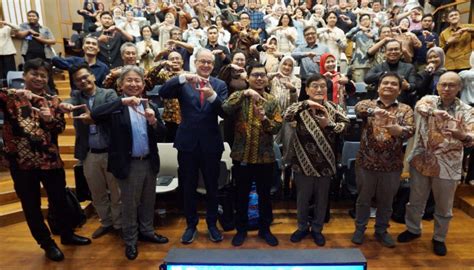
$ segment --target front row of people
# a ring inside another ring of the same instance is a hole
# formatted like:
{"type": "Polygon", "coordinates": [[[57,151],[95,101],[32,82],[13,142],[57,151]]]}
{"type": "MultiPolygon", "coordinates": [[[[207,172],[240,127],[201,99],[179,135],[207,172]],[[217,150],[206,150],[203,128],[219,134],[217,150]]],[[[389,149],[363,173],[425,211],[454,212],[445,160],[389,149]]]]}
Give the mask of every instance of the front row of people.
{"type": "MultiPolygon", "coordinates": [[[[144,73],[139,67],[124,66],[117,82],[123,96],[117,97],[116,92],[95,86],[95,77],[87,64],[71,68],[70,73],[77,90],[72,92],[71,98],[63,102],[45,92],[49,68],[43,60],[36,59],[25,63],[26,90],[0,90],[0,108],[5,114],[4,138],[6,159],[31,232],[50,260],[60,261],[65,257],[52,239],[42,217],[39,201],[41,181],[48,194],[51,205],[57,207],[62,217],[68,216],[65,206],[65,176],[57,142],[58,135],[65,127],[64,112],[72,112],[75,118],[76,138],[76,158],[83,161],[94,204],[102,225],[91,235],[96,238],[112,231],[120,231],[126,245],[125,254],[130,261],[138,257],[137,240],[166,244],[169,239],[154,232],[153,222],[156,177],[159,167],[157,142],[165,136],[165,128],[155,105],[142,97],[144,86],[144,73]]],[[[210,76],[214,66],[214,55],[206,49],[200,49],[195,58],[197,74],[181,74],[167,81],[160,89],[160,97],[178,100],[181,110],[181,122],[176,133],[175,146],[178,150],[179,175],[184,194],[184,210],[187,226],[180,241],[185,244],[192,244],[197,234],[196,190],[199,170],[203,176],[207,193],[206,219],[210,241],[221,242],[223,237],[217,226],[217,180],[223,144],[218,125],[218,116],[234,115],[235,138],[231,153],[237,196],[236,233],[231,242],[235,246],[241,246],[247,237],[248,223],[248,196],[252,181],[256,182],[259,199],[259,236],[272,246],[278,245],[278,239],[271,233],[272,211],[270,192],[274,169],[273,136],[279,132],[284,120],[289,123],[293,131],[291,145],[287,147],[295,177],[297,192],[298,229],[291,235],[291,242],[299,242],[310,233],[316,245],[323,246],[326,240],[322,233],[331,177],[336,173],[335,137],[344,132],[349,123],[348,117],[342,108],[327,100],[327,86],[325,78],[319,74],[310,75],[306,81],[307,100],[295,103],[282,113],[276,99],[265,91],[269,83],[265,67],[259,64],[251,64],[247,70],[249,88],[227,96],[227,88],[224,82],[210,76]],[[315,198],[313,221],[308,220],[311,196],[315,198]]],[[[424,96],[413,109],[397,100],[403,85],[402,79],[395,73],[387,72],[380,77],[377,100],[364,100],[356,105],[356,113],[363,121],[361,147],[356,160],[358,197],[356,205],[355,231],[351,242],[362,245],[368,220],[371,200],[375,198],[377,209],[375,236],[384,246],[395,247],[394,241],[388,232],[392,201],[398,189],[403,160],[403,142],[415,134],[414,147],[409,156],[412,188],[406,214],[407,230],[398,236],[398,242],[408,242],[421,236],[421,219],[428,195],[432,189],[436,204],[433,242],[434,254],[445,255],[447,251],[445,242],[456,186],[461,177],[463,147],[472,146],[474,121],[471,108],[455,97],[461,88],[461,81],[457,73],[447,72],[441,76],[437,85],[438,96],[424,96]]],[[[61,243],[66,244],[85,245],[91,243],[89,239],[75,235],[67,218],[62,218],[61,243]]]]}

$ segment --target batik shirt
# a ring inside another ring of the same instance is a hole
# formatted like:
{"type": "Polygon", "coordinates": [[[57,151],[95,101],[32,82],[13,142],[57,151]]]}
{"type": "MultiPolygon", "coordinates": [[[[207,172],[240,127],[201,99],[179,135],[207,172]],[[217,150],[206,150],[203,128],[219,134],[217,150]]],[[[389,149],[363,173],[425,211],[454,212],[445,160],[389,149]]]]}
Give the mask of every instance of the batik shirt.
{"type": "Polygon", "coordinates": [[[453,104],[448,108],[443,108],[440,97],[433,95],[427,95],[418,101],[415,107],[415,114],[416,132],[414,140],[414,147],[408,158],[412,167],[419,171],[422,175],[444,179],[461,180],[463,152],[464,147],[472,147],[472,140],[468,141],[464,143],[447,135],[443,134],[442,130],[446,127],[455,128],[455,127],[464,129],[469,135],[474,136],[474,125],[473,108],[456,98],[453,104]],[[445,110],[452,116],[462,119],[460,123],[451,120],[445,121],[439,120],[432,116],[432,112],[436,109],[445,110]]]}
{"type": "Polygon", "coordinates": [[[367,170],[382,172],[391,172],[403,169],[404,150],[403,152],[403,142],[412,136],[414,132],[413,110],[407,105],[399,102],[395,100],[392,104],[386,106],[378,99],[376,100],[364,100],[356,104],[355,109],[357,116],[363,119],[363,124],[361,138],[360,148],[356,158],[356,165],[367,170]],[[388,111],[391,117],[379,120],[374,117],[369,111],[377,108],[384,109],[388,111]],[[401,135],[396,137],[391,135],[384,126],[395,123],[401,126],[403,130],[401,135]],[[387,120],[391,120],[390,124],[387,120]]]}
{"type": "Polygon", "coordinates": [[[296,122],[295,133],[296,135],[292,141],[289,149],[294,152],[291,162],[293,170],[308,176],[314,176],[319,177],[336,175],[336,158],[335,149],[336,135],[342,133],[350,121],[341,107],[331,102],[325,101],[323,104],[327,111],[330,124],[325,128],[321,128],[318,123],[316,116],[323,116],[322,111],[313,111],[309,106],[307,100],[292,104],[285,112],[284,117],[287,122],[296,122]]]}
{"type": "Polygon", "coordinates": [[[58,135],[65,129],[65,121],[63,113],[58,108],[60,101],[57,96],[51,96],[44,92],[37,95],[44,98],[33,97],[30,101],[25,97],[18,97],[15,93],[15,89],[0,89],[0,109],[4,114],[5,123],[3,129],[4,149],[7,165],[12,169],[20,169],[25,170],[40,169],[45,170],[63,168],[63,162],[60,157],[57,140],[58,135]],[[47,106],[51,111],[52,119],[49,123],[45,121],[40,117],[39,108],[47,106]]]}
{"type": "Polygon", "coordinates": [[[254,102],[251,97],[244,96],[245,90],[235,92],[223,103],[222,107],[225,113],[235,117],[235,138],[230,157],[234,160],[250,164],[256,164],[271,163],[275,162],[275,156],[273,148],[273,135],[277,134],[281,127],[282,123],[282,119],[279,105],[277,100],[271,95],[265,92],[262,93],[262,97],[267,101],[260,100],[256,102],[256,106],[263,107],[267,118],[263,120],[258,119],[254,112],[254,102]]]}

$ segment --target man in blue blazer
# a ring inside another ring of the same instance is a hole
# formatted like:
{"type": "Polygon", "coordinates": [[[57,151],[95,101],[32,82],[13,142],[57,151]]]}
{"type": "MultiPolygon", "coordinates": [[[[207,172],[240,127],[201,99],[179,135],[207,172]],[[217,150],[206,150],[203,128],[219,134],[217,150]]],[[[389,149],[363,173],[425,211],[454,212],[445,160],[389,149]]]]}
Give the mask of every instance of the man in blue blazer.
{"type": "Polygon", "coordinates": [[[198,223],[198,218],[196,206],[197,197],[196,190],[198,182],[198,174],[201,170],[204,179],[207,197],[207,211],[206,218],[210,240],[216,242],[222,241],[222,235],[216,227],[218,206],[217,197],[219,170],[220,162],[223,150],[223,142],[218,125],[218,115],[223,116],[221,105],[226,98],[228,93],[226,84],[222,81],[210,76],[214,66],[215,57],[208,49],[201,49],[197,52],[195,63],[197,74],[183,74],[168,81],[161,87],[159,93],[162,98],[177,98],[180,105],[182,120],[178,128],[173,146],[178,150],[179,178],[184,192],[184,211],[187,223],[187,227],[181,239],[181,243],[188,244],[193,242],[197,233],[196,227],[198,223]]]}

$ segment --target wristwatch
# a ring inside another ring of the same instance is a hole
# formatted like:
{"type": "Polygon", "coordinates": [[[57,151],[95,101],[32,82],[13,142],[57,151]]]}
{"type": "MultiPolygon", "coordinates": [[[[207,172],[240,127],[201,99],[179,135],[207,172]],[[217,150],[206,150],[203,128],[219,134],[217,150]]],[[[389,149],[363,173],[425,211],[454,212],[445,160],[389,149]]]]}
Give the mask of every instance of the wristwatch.
{"type": "Polygon", "coordinates": [[[367,112],[369,116],[373,116],[374,112],[374,109],[373,108],[369,108],[368,107],[367,112]]]}

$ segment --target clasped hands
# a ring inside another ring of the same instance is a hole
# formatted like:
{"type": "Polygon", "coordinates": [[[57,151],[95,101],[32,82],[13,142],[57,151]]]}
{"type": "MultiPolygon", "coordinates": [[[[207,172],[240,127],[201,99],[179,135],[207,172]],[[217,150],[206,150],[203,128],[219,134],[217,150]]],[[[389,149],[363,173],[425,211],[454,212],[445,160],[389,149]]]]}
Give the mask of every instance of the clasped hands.
{"type": "Polygon", "coordinates": [[[148,99],[144,98],[140,98],[135,96],[130,96],[132,97],[125,97],[121,99],[124,106],[128,106],[132,107],[132,109],[140,115],[142,115],[147,120],[148,124],[152,125],[156,124],[157,120],[155,116],[155,113],[153,109],[149,107],[148,99]],[[143,113],[135,107],[140,105],[143,101],[145,108],[144,113],[143,113]]]}
{"type": "Polygon", "coordinates": [[[312,100],[309,100],[308,98],[307,102],[309,106],[313,112],[314,117],[317,119],[318,123],[321,128],[326,128],[331,122],[331,120],[329,118],[329,114],[326,108],[321,104],[312,100]],[[323,113],[323,115],[322,116],[318,115],[315,114],[316,111],[319,111],[323,113]]]}
{"type": "Polygon", "coordinates": [[[373,112],[374,115],[376,119],[388,119],[385,124],[381,126],[381,128],[385,128],[388,132],[391,135],[396,137],[401,135],[403,132],[403,127],[398,124],[396,120],[396,117],[388,111],[384,109],[379,108],[375,108],[373,112]]]}
{"type": "Polygon", "coordinates": [[[203,93],[205,99],[206,99],[212,96],[215,92],[210,83],[209,79],[204,78],[196,74],[186,74],[184,75],[186,80],[195,90],[203,93]],[[203,86],[200,85],[202,84],[203,86]]]}
{"type": "Polygon", "coordinates": [[[37,95],[33,93],[29,90],[24,89],[20,89],[15,91],[15,95],[19,97],[20,98],[25,98],[28,100],[37,100],[41,101],[38,103],[42,106],[38,108],[35,107],[30,104],[30,108],[34,111],[38,112],[41,118],[46,122],[51,122],[53,118],[53,116],[46,100],[44,97],[37,95]]]}
{"type": "Polygon", "coordinates": [[[451,116],[448,112],[444,110],[440,110],[436,109],[437,110],[434,110],[432,115],[436,118],[436,121],[448,122],[446,123],[448,124],[443,126],[442,132],[445,136],[449,136],[453,138],[461,141],[465,139],[467,135],[462,124],[463,120],[461,114],[456,117],[451,116]]]}

